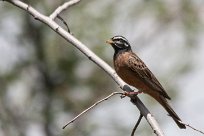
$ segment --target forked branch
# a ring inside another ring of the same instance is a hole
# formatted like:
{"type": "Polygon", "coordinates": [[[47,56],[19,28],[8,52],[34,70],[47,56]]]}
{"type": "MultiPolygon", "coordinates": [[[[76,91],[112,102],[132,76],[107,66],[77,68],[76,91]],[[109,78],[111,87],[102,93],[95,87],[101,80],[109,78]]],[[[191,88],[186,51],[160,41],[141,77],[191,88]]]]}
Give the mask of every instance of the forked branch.
{"type": "Polygon", "coordinates": [[[49,17],[53,20],[62,12],[67,9],[71,6],[72,6],[78,3],[79,2],[81,1],[79,0],[71,0],[67,2],[66,2],[62,5],[57,8],[49,17]]]}

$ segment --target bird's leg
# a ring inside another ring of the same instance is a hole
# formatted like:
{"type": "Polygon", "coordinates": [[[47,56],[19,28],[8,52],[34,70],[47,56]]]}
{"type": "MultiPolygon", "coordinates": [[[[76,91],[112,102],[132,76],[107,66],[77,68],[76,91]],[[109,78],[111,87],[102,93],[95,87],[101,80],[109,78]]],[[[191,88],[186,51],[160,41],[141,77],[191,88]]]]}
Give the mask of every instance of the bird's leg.
{"type": "Polygon", "coordinates": [[[134,92],[129,92],[125,91],[121,96],[121,98],[123,98],[127,96],[137,95],[142,93],[142,91],[138,90],[140,91],[134,92]]]}

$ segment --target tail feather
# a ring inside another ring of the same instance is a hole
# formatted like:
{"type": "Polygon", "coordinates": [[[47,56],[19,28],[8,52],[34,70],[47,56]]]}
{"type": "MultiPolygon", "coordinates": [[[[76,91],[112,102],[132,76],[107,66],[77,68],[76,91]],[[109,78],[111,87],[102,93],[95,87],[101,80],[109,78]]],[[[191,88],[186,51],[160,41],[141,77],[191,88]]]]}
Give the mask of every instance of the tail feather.
{"type": "Polygon", "coordinates": [[[158,100],[157,98],[157,100],[165,109],[173,119],[178,126],[180,127],[178,128],[185,129],[186,127],[182,122],[181,124],[182,121],[181,120],[175,112],[168,103],[168,101],[162,96],[160,96],[158,100]]]}

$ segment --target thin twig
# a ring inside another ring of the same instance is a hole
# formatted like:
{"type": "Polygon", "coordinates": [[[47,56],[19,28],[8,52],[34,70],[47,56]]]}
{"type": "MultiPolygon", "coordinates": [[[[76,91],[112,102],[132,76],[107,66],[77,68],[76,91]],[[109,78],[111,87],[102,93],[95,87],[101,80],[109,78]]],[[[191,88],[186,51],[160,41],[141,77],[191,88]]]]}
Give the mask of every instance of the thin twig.
{"type": "Polygon", "coordinates": [[[131,136],[134,136],[134,134],[136,130],[140,123],[143,116],[141,113],[140,114],[139,118],[134,127],[132,131],[131,136]]]}
{"type": "Polygon", "coordinates": [[[71,34],[72,34],[67,23],[66,24],[66,20],[65,22],[64,19],[59,15],[57,15],[57,18],[62,21],[65,26],[67,27],[67,31],[71,34]]]}
{"type": "Polygon", "coordinates": [[[123,95],[123,93],[119,92],[114,92],[112,93],[106,97],[98,101],[88,108],[83,111],[71,120],[65,125],[63,127],[64,130],[68,125],[72,123],[76,120],[81,116],[87,112],[92,109],[99,104],[113,96],[117,94],[119,94],[123,95]]]}
{"type": "Polygon", "coordinates": [[[67,2],[66,2],[62,5],[57,8],[49,17],[53,20],[62,12],[67,9],[71,6],[72,6],[78,3],[79,2],[81,1],[79,0],[71,0],[67,2]]]}
{"type": "MultiPolygon", "coordinates": [[[[179,120],[178,121],[187,127],[188,127],[202,134],[204,134],[204,132],[200,130],[195,128],[196,127],[193,127],[190,125],[183,122],[179,120]]],[[[168,116],[172,117],[169,115],[168,115],[168,116]]]]}
{"type": "Polygon", "coordinates": [[[192,129],[202,134],[204,134],[204,132],[195,128],[188,124],[186,124],[182,122],[180,123],[185,124],[183,125],[187,126],[192,129]]]}

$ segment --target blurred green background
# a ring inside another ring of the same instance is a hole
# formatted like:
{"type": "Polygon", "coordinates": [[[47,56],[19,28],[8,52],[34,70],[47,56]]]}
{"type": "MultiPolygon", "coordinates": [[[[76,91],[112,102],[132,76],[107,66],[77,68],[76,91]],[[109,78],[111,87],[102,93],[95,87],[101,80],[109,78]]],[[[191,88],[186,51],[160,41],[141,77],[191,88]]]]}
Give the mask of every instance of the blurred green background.
{"type": "MultiPolygon", "coordinates": [[[[100,105],[87,114],[83,116],[64,130],[61,129],[64,124],[90,105],[114,91],[121,91],[114,81],[102,70],[93,63],[80,52],[45,25],[35,20],[24,11],[6,2],[0,1],[0,135],[3,136],[108,136],[126,136],[130,134],[135,123],[139,115],[139,111],[130,103],[128,97],[122,100],[118,97],[114,97],[100,105]]],[[[192,1],[188,0],[115,0],[82,0],[79,4],[70,8],[61,15],[69,25],[71,32],[94,52],[112,66],[113,49],[105,44],[106,40],[115,35],[124,35],[130,42],[134,51],[141,57],[161,82],[164,87],[172,98],[171,104],[184,121],[200,129],[204,129],[204,117],[203,119],[204,106],[202,105],[204,97],[202,84],[204,80],[204,36],[204,1],[200,0],[196,0],[192,1]]],[[[180,130],[159,104],[147,95],[141,95],[139,96],[155,116],[166,135],[200,135],[192,130],[180,130]]],[[[49,15],[53,10],[64,2],[63,0],[52,0],[38,1],[30,0],[29,4],[44,14],[49,15]]],[[[142,136],[154,135],[151,128],[144,119],[135,133],[142,136]]],[[[56,21],[63,26],[59,20],[56,21]]]]}

